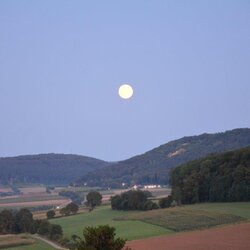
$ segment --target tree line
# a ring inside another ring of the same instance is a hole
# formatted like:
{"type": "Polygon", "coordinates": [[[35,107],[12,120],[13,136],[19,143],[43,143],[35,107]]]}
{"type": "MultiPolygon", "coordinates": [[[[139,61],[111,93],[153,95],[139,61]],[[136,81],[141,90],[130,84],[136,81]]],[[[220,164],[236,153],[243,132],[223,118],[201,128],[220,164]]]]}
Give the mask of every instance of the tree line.
{"type": "Polygon", "coordinates": [[[152,197],[152,195],[149,191],[133,190],[129,190],[129,191],[121,193],[120,195],[116,195],[112,197],[111,198],[111,205],[112,209],[119,210],[150,210],[159,208],[157,204],[147,198],[152,197]]]}
{"type": "Polygon", "coordinates": [[[172,192],[174,198],[180,203],[184,204],[202,202],[223,202],[246,201],[250,201],[250,147],[220,154],[214,154],[201,159],[189,162],[173,169],[171,176],[172,192]]]}
{"type": "Polygon", "coordinates": [[[63,231],[60,225],[55,224],[51,224],[49,221],[45,220],[33,219],[33,214],[28,209],[24,208],[23,208],[19,210],[14,210],[4,209],[4,210],[0,212],[0,234],[8,234],[29,233],[33,234],[37,233],[48,236],[48,238],[55,240],[60,238],[63,234],[63,231]]]}

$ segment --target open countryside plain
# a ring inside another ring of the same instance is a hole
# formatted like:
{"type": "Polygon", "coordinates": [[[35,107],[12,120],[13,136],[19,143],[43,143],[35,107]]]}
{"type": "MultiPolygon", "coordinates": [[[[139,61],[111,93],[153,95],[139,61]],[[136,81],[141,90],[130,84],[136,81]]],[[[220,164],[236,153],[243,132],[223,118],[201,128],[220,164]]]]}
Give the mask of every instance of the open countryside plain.
{"type": "Polygon", "coordinates": [[[249,211],[246,216],[246,210],[250,211],[250,202],[246,202],[242,203],[218,203],[220,204],[213,203],[185,206],[174,208],[154,210],[145,212],[131,211],[116,211],[111,209],[110,206],[102,206],[97,208],[93,211],[77,215],[50,220],[54,223],[59,224],[63,227],[65,235],[69,237],[74,234],[81,235],[84,227],[89,226],[95,226],[103,224],[108,224],[115,227],[117,230],[117,236],[125,238],[129,240],[146,238],[161,235],[167,234],[167,235],[182,231],[201,229],[220,225],[238,223],[248,221],[249,217],[249,211]],[[227,212],[226,208],[231,209],[231,213],[227,212]]]}
{"type": "MultiPolygon", "coordinates": [[[[243,230],[241,240],[245,245],[244,236],[244,229],[240,226],[248,222],[250,218],[250,202],[236,202],[232,203],[206,203],[191,205],[185,205],[180,207],[147,211],[122,211],[112,210],[110,205],[103,205],[95,209],[91,212],[87,212],[82,209],[80,214],[52,219],[49,222],[61,225],[65,236],[69,238],[74,234],[81,236],[83,229],[87,226],[94,226],[108,224],[116,228],[117,236],[127,239],[133,248],[133,250],[152,249],[163,250],[162,245],[171,244],[175,247],[175,241],[180,241],[184,247],[188,243],[186,234],[195,238],[189,242],[196,242],[200,238],[199,234],[194,234],[200,232],[204,232],[204,237],[213,237],[213,233],[220,235],[220,231],[212,231],[216,229],[209,229],[208,236],[205,233],[208,227],[220,226],[222,230],[226,229],[225,234],[221,233],[221,237],[235,239],[229,235],[238,230],[243,230]],[[236,229],[226,230],[231,224],[235,224],[236,229]],[[159,245],[155,245],[156,238],[159,245]],[[183,235],[183,241],[179,238],[183,235]],[[193,231],[191,232],[182,232],[184,231],[193,231]],[[170,242],[165,244],[166,240],[170,242]],[[158,248],[153,247],[154,245],[158,248]]],[[[24,246],[12,247],[7,249],[14,250],[47,250],[54,249],[45,243],[37,240],[33,244],[24,246]]],[[[30,194],[26,193],[24,197],[31,195],[34,199],[38,199],[36,195],[29,189],[30,194]]],[[[114,195],[113,190],[103,192],[104,195],[114,195]]],[[[47,195],[43,193],[40,198],[44,199],[47,195]]],[[[197,242],[197,244],[205,244],[205,241],[197,242]]],[[[51,198],[57,194],[48,194],[51,198]]],[[[169,249],[184,249],[186,248],[175,248],[166,248],[169,249]]],[[[37,212],[33,214],[37,218],[37,212]]],[[[163,194],[167,191],[162,190],[163,194]]],[[[39,192],[35,193],[39,196],[39,192]]]]}
{"type": "MultiPolygon", "coordinates": [[[[16,208],[29,207],[50,206],[56,206],[69,203],[70,201],[69,199],[58,195],[58,192],[55,192],[47,193],[45,187],[37,186],[30,186],[32,187],[27,187],[19,188],[22,194],[18,194],[13,196],[9,196],[1,197],[0,200],[0,209],[9,208],[16,208]]],[[[7,188],[3,189],[1,190],[6,192],[12,189],[7,188]]]]}
{"type": "Polygon", "coordinates": [[[65,236],[70,237],[74,234],[81,236],[83,231],[84,227],[91,226],[103,225],[108,224],[116,228],[117,236],[125,238],[129,240],[145,238],[160,235],[170,234],[174,232],[165,228],[140,221],[121,221],[115,220],[115,218],[129,214],[138,212],[131,212],[115,211],[110,208],[110,206],[101,206],[90,212],[77,215],[60,218],[51,220],[51,223],[53,223],[61,225],[64,231],[65,236]]]}

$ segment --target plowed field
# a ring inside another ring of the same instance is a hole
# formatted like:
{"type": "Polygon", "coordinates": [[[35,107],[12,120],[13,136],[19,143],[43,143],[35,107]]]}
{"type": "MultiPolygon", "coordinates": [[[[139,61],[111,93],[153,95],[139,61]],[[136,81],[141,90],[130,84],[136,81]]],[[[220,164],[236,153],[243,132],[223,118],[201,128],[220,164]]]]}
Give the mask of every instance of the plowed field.
{"type": "Polygon", "coordinates": [[[128,242],[128,246],[132,247],[133,250],[250,250],[250,223],[246,223],[244,224],[240,224],[217,228],[205,230],[189,232],[181,233],[175,235],[169,236],[162,236],[141,240],[137,240],[128,242]]]}

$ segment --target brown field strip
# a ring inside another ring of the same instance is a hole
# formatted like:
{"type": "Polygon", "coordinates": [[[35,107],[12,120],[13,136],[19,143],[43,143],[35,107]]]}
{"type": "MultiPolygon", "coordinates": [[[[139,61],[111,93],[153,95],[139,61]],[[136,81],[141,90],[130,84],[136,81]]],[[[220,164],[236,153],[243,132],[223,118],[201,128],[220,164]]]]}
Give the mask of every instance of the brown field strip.
{"type": "Polygon", "coordinates": [[[141,240],[130,241],[127,245],[134,250],[250,250],[250,223],[244,223],[217,228],[209,229],[198,231],[179,233],[175,235],[167,236],[162,236],[141,240]]]}
{"type": "MultiPolygon", "coordinates": [[[[47,219],[47,214],[46,216],[47,211],[36,211],[38,212],[33,212],[33,218],[36,219],[47,219]]],[[[80,208],[77,213],[78,214],[86,213],[89,212],[89,208],[85,207],[87,208],[80,208]]],[[[60,214],[60,210],[56,209],[58,210],[54,210],[56,213],[54,217],[55,218],[59,218],[64,217],[60,214]]]]}
{"type": "Polygon", "coordinates": [[[46,205],[60,205],[64,203],[70,202],[70,200],[68,199],[62,200],[64,199],[58,199],[56,200],[50,200],[38,201],[22,202],[10,203],[6,203],[0,204],[0,207],[30,207],[46,205]]]}
{"type": "Polygon", "coordinates": [[[8,192],[12,192],[12,189],[10,188],[0,188],[0,192],[4,192],[2,193],[8,192]]]}
{"type": "Polygon", "coordinates": [[[35,241],[29,238],[24,235],[0,235],[0,249],[5,249],[9,247],[19,246],[24,245],[29,245],[34,243],[35,241]]]}

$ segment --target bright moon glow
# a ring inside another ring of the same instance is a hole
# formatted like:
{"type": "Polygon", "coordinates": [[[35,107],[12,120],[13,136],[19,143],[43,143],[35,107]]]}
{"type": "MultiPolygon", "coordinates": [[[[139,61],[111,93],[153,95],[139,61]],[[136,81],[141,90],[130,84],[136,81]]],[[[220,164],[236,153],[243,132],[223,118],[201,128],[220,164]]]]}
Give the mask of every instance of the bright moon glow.
{"type": "Polygon", "coordinates": [[[133,89],[130,85],[126,84],[122,85],[121,85],[119,89],[119,96],[124,99],[128,99],[132,97],[133,95],[133,89]]]}

